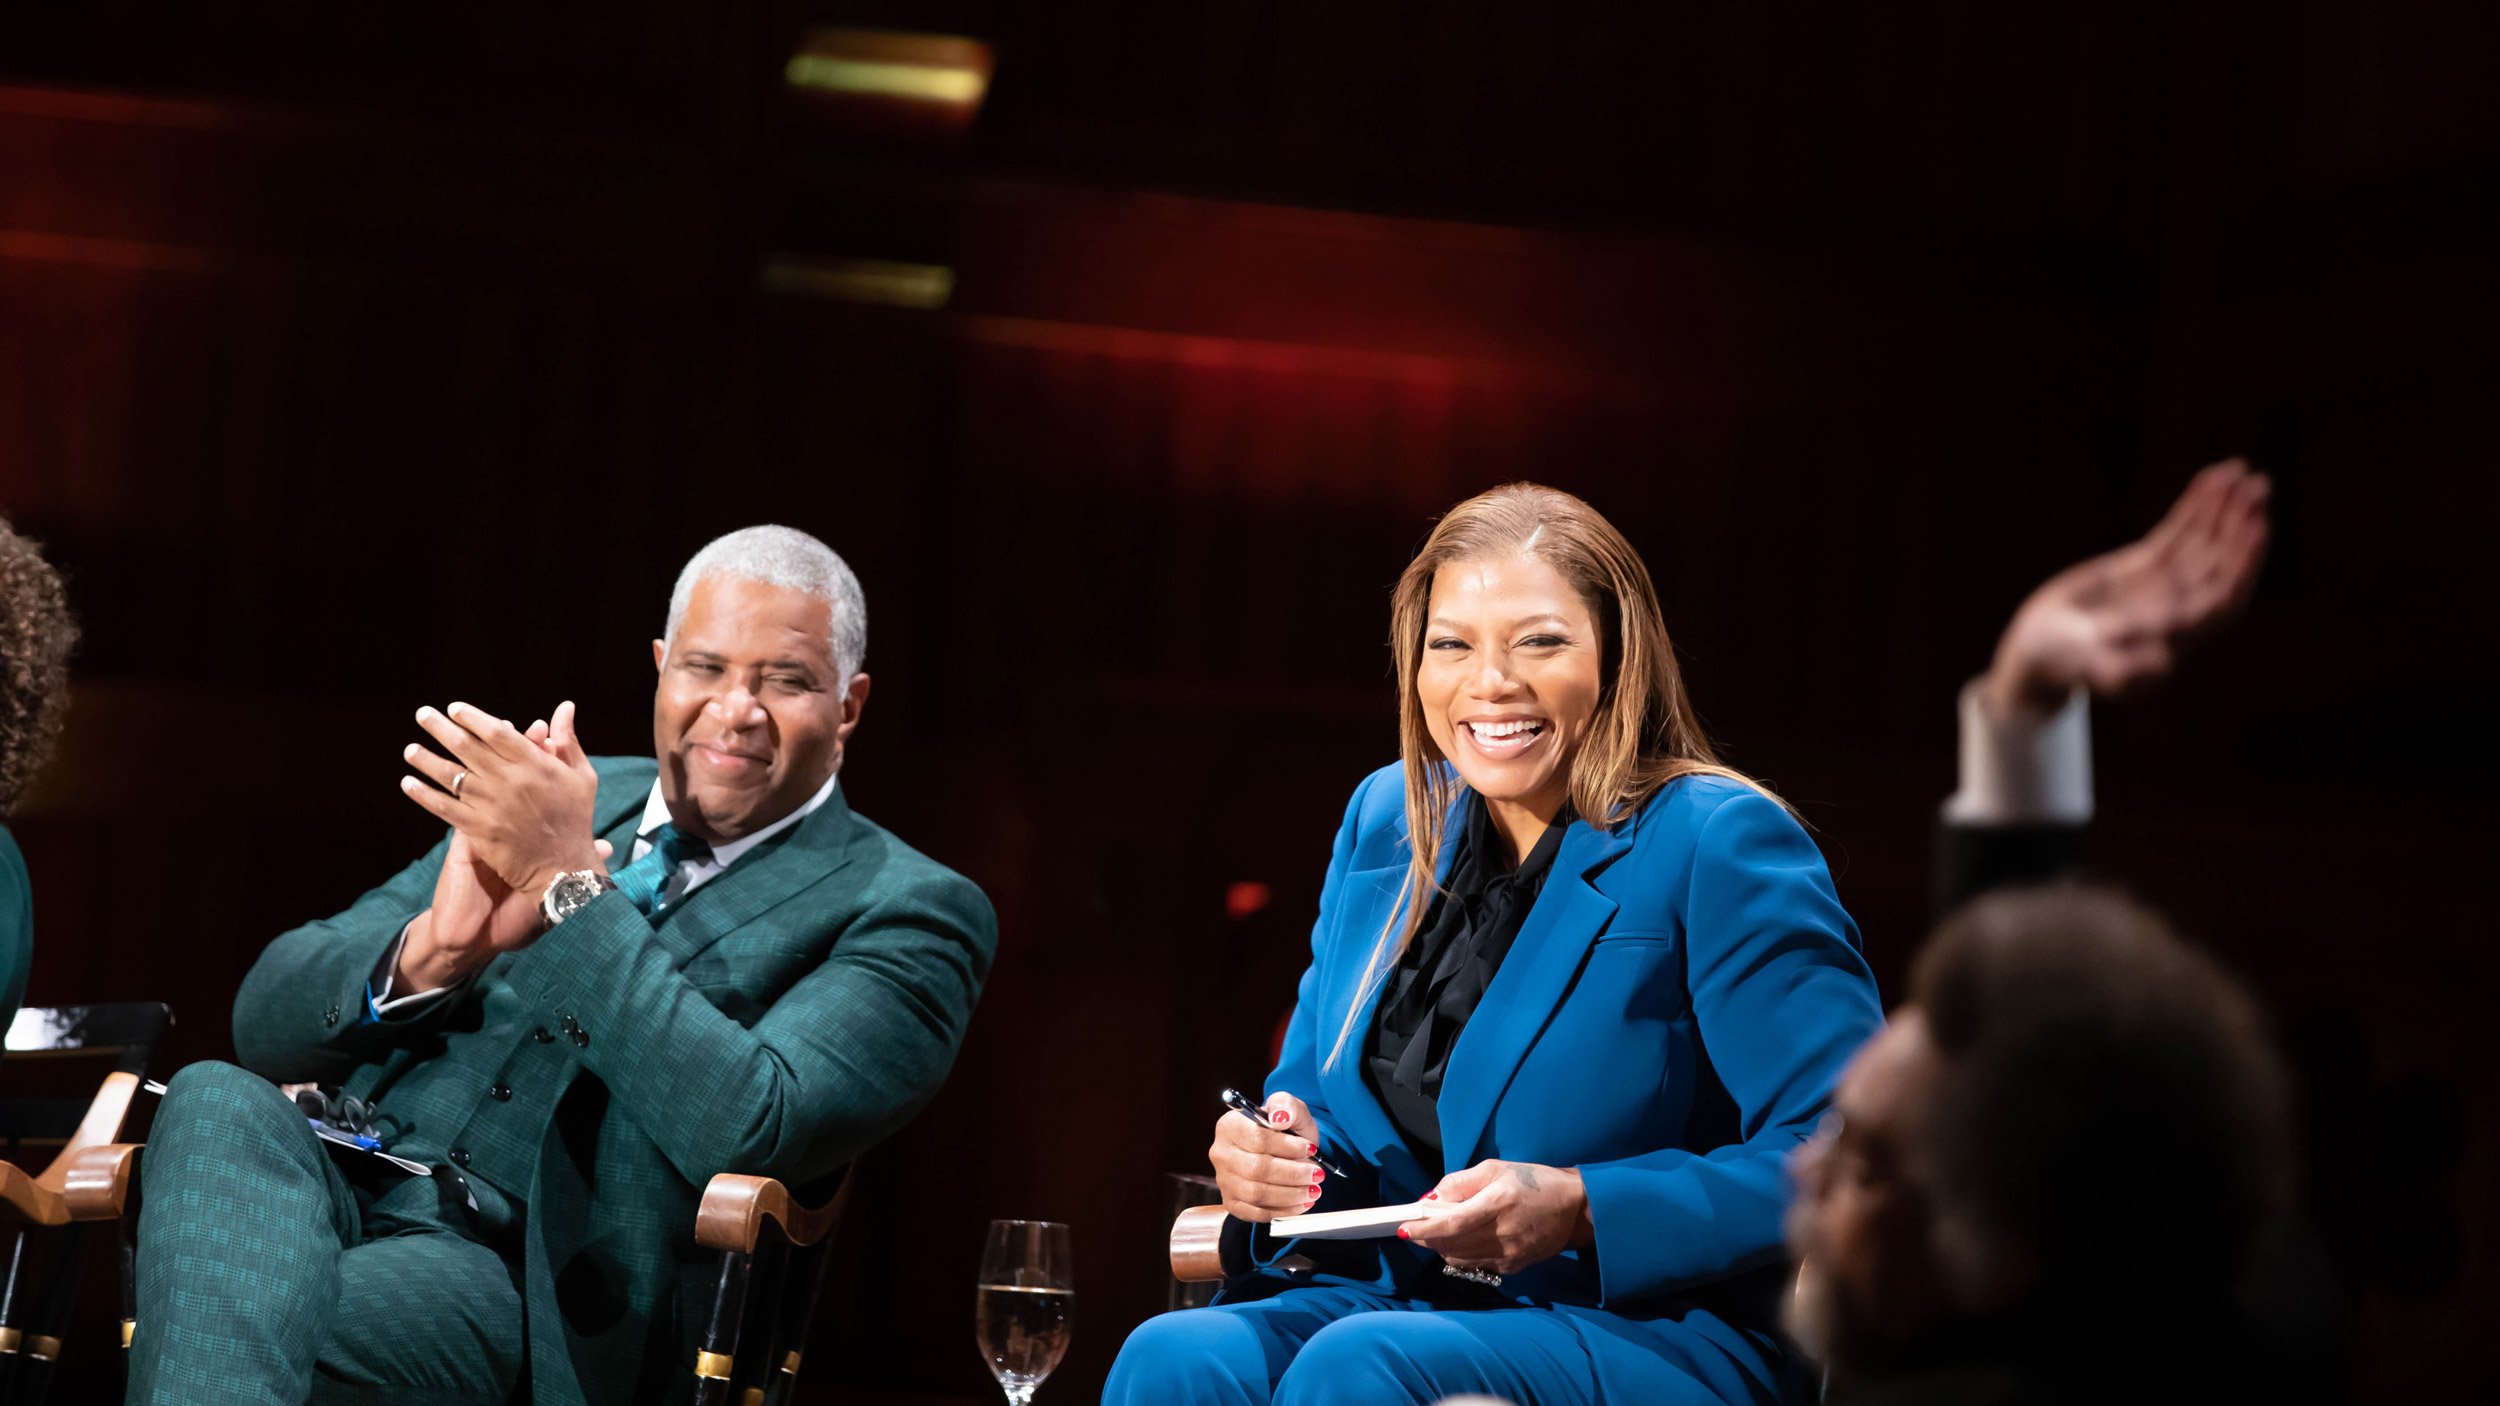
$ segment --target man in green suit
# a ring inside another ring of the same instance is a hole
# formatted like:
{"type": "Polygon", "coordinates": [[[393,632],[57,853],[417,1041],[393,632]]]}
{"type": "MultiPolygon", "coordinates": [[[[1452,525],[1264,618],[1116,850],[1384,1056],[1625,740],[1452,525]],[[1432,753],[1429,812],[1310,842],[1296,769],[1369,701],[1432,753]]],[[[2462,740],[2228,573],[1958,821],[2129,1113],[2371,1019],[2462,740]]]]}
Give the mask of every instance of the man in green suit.
{"type": "Polygon", "coordinates": [[[761,526],[719,539],[687,564],[656,642],[655,760],[583,757],[568,704],[525,731],[459,702],[417,717],[441,751],[411,745],[405,790],[453,829],[434,851],[336,917],[282,935],[263,953],[237,999],[234,1034],[243,1067],[197,1063],[173,1079],[146,1150],[132,1402],[629,1402],[682,1394],[696,1346],[694,1314],[718,1261],[691,1238],[700,1187],[725,1170],[817,1186],[923,1106],[949,1068],[995,951],[995,917],[979,890],[848,809],[835,777],[867,696],[864,604],[848,567],[812,536],[761,526]],[[432,1171],[326,1145],[274,1081],[315,1081],[334,1090],[333,1118],[368,1123],[390,1154],[432,1171]]]}

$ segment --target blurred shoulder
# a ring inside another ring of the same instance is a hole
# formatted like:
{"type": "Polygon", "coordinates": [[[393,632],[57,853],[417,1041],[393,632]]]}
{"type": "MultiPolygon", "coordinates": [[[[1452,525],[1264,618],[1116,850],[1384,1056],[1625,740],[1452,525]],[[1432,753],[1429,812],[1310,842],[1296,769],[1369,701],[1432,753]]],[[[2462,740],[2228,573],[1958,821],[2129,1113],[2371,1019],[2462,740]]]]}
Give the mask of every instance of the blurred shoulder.
{"type": "Polygon", "coordinates": [[[659,771],[657,760],[645,757],[593,756],[589,760],[599,779],[598,792],[594,802],[594,825],[603,831],[646,803],[659,771]]]}
{"type": "Polygon", "coordinates": [[[1369,834],[1392,824],[1402,833],[1405,822],[1405,780],[1403,763],[1394,761],[1366,775],[1355,789],[1349,804],[1347,817],[1359,834],[1369,834]]]}
{"type": "Polygon", "coordinates": [[[1341,846],[1345,835],[1351,835],[1350,865],[1359,870],[1407,862],[1406,782],[1403,762],[1393,762],[1367,774],[1356,787],[1348,803],[1341,829],[1341,846]]]}
{"type": "Polygon", "coordinates": [[[984,935],[995,934],[996,915],[985,893],[971,879],[911,846],[887,829],[853,810],[847,813],[850,824],[845,843],[844,868],[859,877],[856,883],[844,886],[844,891],[858,894],[867,906],[906,910],[948,920],[951,925],[984,935]]]}
{"type": "Polygon", "coordinates": [[[1611,872],[1617,886],[1655,885],[1680,891],[1697,865],[1789,865],[1808,860],[1820,868],[1819,853],[1802,826],[1784,806],[1760,790],[1737,780],[1695,773],[1672,780],[1651,797],[1632,821],[1631,851],[1611,872]]]}
{"type": "Polygon", "coordinates": [[[1707,774],[1688,774],[1666,783],[1642,808],[1636,819],[1635,846],[1688,842],[1703,833],[1733,823],[1741,825],[1765,824],[1803,830],[1785,808],[1759,789],[1726,777],[1707,774]]]}
{"type": "Polygon", "coordinates": [[[594,756],[588,759],[600,779],[602,790],[612,787],[629,787],[640,792],[646,792],[658,776],[658,763],[654,758],[625,756],[594,756]]]}

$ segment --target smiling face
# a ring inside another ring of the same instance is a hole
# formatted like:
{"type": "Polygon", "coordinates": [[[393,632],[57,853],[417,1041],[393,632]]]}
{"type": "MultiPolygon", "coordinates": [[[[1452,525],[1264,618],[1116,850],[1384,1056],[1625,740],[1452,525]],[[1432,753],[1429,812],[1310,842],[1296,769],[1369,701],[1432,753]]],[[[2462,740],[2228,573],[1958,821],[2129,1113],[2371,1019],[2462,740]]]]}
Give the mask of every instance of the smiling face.
{"type": "Polygon", "coordinates": [[[1429,735],[1463,780],[1495,807],[1549,820],[1569,795],[1571,759],[1593,724],[1601,697],[1603,645],[1590,604],[1550,565],[1527,555],[1504,555],[1449,562],[1434,573],[1415,685],[1429,735]]]}
{"type": "Polygon", "coordinates": [[[813,595],[732,575],[714,575],[696,583],[673,642],[653,641],[659,678],[654,707],[654,737],[664,797],[679,828],[715,844],[753,833],[788,815],[812,796],[839,767],[847,738],[857,725],[869,687],[864,672],[845,682],[836,677],[829,634],[830,605],[813,595]]]}

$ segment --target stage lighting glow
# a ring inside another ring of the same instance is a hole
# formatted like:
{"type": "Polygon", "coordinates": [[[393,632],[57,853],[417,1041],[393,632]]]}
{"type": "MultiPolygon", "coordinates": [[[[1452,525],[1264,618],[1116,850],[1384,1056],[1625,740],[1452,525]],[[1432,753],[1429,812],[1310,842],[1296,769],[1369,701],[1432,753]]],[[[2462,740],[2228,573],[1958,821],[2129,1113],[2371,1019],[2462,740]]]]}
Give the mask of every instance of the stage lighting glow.
{"type": "Polygon", "coordinates": [[[759,286],[767,293],[828,298],[841,301],[927,310],[943,308],[951,296],[954,274],[949,267],[865,259],[804,259],[784,257],[768,262],[759,276],[759,286]]]}
{"type": "Polygon", "coordinates": [[[853,60],[801,53],[792,57],[786,73],[790,85],[838,92],[967,105],[978,103],[986,92],[987,76],[973,70],[917,64],[853,60]]]}
{"type": "Polygon", "coordinates": [[[935,105],[968,114],[983,101],[993,69],[991,46],[966,37],[837,27],[812,28],[784,70],[790,87],[833,97],[935,105]]]}

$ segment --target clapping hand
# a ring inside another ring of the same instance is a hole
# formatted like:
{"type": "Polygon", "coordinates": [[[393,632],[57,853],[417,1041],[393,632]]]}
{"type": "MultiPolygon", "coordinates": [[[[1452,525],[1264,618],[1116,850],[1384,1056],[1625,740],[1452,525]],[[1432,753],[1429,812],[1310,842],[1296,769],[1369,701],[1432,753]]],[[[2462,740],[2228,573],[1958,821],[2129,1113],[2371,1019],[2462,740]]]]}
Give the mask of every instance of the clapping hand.
{"type": "MultiPolygon", "coordinates": [[[[401,950],[393,989],[417,993],[445,986],[487,963],[500,953],[526,947],[544,929],[536,889],[515,886],[493,865],[480,858],[469,833],[456,824],[429,909],[411,924],[401,950]]],[[[556,712],[566,731],[559,735],[543,720],[518,735],[523,742],[569,770],[580,753],[571,736],[571,704],[564,704],[556,712]]],[[[413,743],[403,754],[412,767],[449,785],[458,784],[463,802],[479,799],[464,769],[413,743]]],[[[429,798],[449,799],[410,777],[402,785],[423,806],[429,798]]],[[[492,720],[465,705],[453,705],[468,720],[483,724],[492,720]]],[[[591,853],[604,862],[611,847],[594,838],[591,853]]],[[[443,716],[428,709],[420,712],[420,722],[443,716]]]]}
{"type": "Polygon", "coordinates": [[[1503,1160],[1488,1160],[1444,1177],[1424,1199],[1447,1203],[1447,1209],[1399,1228],[1399,1236],[1437,1252],[1452,1266],[1509,1274],[1595,1239],[1579,1171],[1503,1160]]]}
{"type": "Polygon", "coordinates": [[[2010,621],[1982,687],[1982,702],[1999,718],[2053,714],[2080,684],[2101,696],[2122,696],[2167,676],[2185,647],[2247,603],[2267,546],[2269,480],[2233,458],[2202,469],[2164,517],[2143,539],[2061,571],[2033,592],[2010,621]]]}
{"type": "Polygon", "coordinates": [[[574,705],[559,704],[542,739],[469,704],[454,702],[447,709],[419,708],[416,721],[452,755],[448,759],[412,743],[404,756],[421,777],[403,777],[402,789],[413,801],[467,836],[471,853],[510,886],[536,900],[558,873],[600,867],[592,825],[598,777],[573,736],[574,705]]]}

